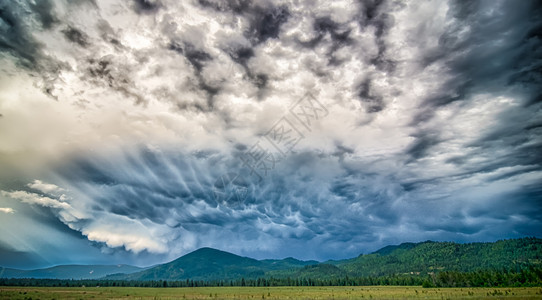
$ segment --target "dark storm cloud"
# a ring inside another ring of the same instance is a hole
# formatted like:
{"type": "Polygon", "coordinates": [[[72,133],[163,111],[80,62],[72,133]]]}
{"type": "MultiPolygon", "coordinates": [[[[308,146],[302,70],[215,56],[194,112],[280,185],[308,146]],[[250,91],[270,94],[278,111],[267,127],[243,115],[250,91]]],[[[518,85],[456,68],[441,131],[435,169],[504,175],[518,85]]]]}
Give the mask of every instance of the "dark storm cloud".
{"type": "MultiPolygon", "coordinates": [[[[309,153],[300,153],[287,158],[279,172],[269,175],[264,182],[250,182],[250,174],[245,173],[249,190],[248,197],[239,203],[220,203],[213,194],[213,184],[222,172],[242,172],[240,162],[232,161],[221,155],[211,154],[202,157],[151,150],[143,148],[137,151],[107,158],[90,158],[75,160],[61,167],[57,172],[73,190],[92,197],[98,211],[104,211],[138,220],[148,219],[156,224],[165,224],[173,228],[183,228],[194,233],[204,232],[208,226],[221,226],[225,228],[237,228],[239,234],[247,238],[260,235],[257,224],[264,222],[263,233],[277,239],[296,240],[298,244],[321,239],[329,241],[331,247],[357,240],[362,233],[366,241],[378,239],[371,232],[375,227],[375,222],[381,226],[395,224],[399,219],[398,212],[391,209],[391,200],[371,185],[368,175],[358,174],[354,177],[341,178],[342,172],[338,174],[329,190],[325,188],[314,189],[322,183],[316,171],[323,160],[332,163],[336,159],[323,157],[309,153]],[[348,206],[363,202],[363,214],[349,211],[348,206]],[[115,161],[115,168],[110,168],[111,160],[115,161]],[[350,227],[353,221],[358,225],[354,228],[350,227]]],[[[225,241],[217,237],[214,246],[225,248],[225,241]]],[[[343,147],[343,153],[353,152],[343,147]]],[[[324,247],[329,253],[331,248],[324,247]]]]}
{"type": "MultiPolygon", "coordinates": [[[[500,216],[504,218],[512,220],[515,213],[516,214],[520,214],[525,216],[534,221],[540,222],[542,215],[542,207],[539,205],[542,200],[542,188],[538,185],[526,185],[524,190],[503,195],[503,199],[499,206],[495,207],[499,211],[485,212],[489,215],[500,216]],[[512,213],[505,211],[513,206],[512,213]]],[[[523,226],[517,226],[520,228],[523,226]]]]}
{"type": "Polygon", "coordinates": [[[68,40],[77,44],[82,47],[86,47],[89,45],[88,38],[88,37],[85,33],[78,29],[74,27],[70,26],[69,25],[66,29],[62,30],[62,32],[68,40]]]}
{"type": "Polygon", "coordinates": [[[191,46],[187,47],[187,50],[185,55],[190,62],[196,69],[196,70],[201,71],[204,62],[211,60],[211,56],[207,53],[203,51],[194,49],[191,46]]]}
{"type": "Polygon", "coordinates": [[[206,171],[200,163],[206,165],[217,158],[197,158],[193,161],[173,156],[165,156],[159,152],[155,152],[142,148],[133,153],[128,153],[118,158],[118,166],[114,169],[109,168],[110,161],[105,158],[97,158],[93,160],[82,158],[73,161],[61,167],[58,172],[76,187],[83,188],[88,184],[99,187],[102,192],[96,199],[102,210],[108,211],[133,218],[147,218],[155,222],[163,224],[170,208],[175,207],[182,208],[185,204],[189,204],[196,200],[203,200],[210,203],[214,201],[209,190],[211,178],[207,177],[206,171]]]}
{"type": "Polygon", "coordinates": [[[228,12],[241,15],[249,20],[250,24],[248,29],[245,33],[246,37],[254,44],[262,43],[269,39],[277,39],[280,32],[281,25],[287,21],[290,16],[290,13],[287,6],[274,6],[270,4],[262,5],[252,1],[245,1],[241,0],[237,1],[219,1],[201,0],[197,2],[204,7],[213,9],[219,12],[228,12]]]}
{"type": "Polygon", "coordinates": [[[384,109],[385,105],[381,96],[375,93],[371,88],[371,79],[366,79],[360,84],[359,89],[359,95],[358,93],[360,99],[364,104],[368,113],[376,113],[381,111],[384,109]]]}
{"type": "Polygon", "coordinates": [[[136,104],[144,106],[147,101],[144,96],[140,94],[133,82],[130,75],[131,69],[134,66],[118,63],[112,55],[109,55],[98,58],[92,58],[88,59],[88,64],[86,67],[87,74],[85,74],[87,79],[95,84],[109,87],[127,97],[134,99],[136,104]]]}
{"type": "MultiPolygon", "coordinates": [[[[486,6],[491,4],[480,2],[458,2],[453,2],[449,15],[455,22],[439,37],[439,46],[428,53],[422,60],[426,66],[436,62],[445,61],[448,68],[452,71],[453,77],[444,84],[437,94],[426,99],[425,106],[413,120],[413,125],[422,124],[431,120],[438,109],[456,102],[474,101],[471,96],[478,93],[490,93],[496,95],[513,95],[522,99],[526,106],[536,102],[542,82],[538,65],[542,64],[542,56],[539,50],[542,43],[540,37],[532,33],[541,26],[541,7],[533,1],[522,2],[518,5],[509,1],[498,2],[498,7],[491,10],[486,6]]],[[[501,167],[519,165],[536,165],[540,167],[540,155],[535,153],[531,146],[541,143],[539,137],[528,133],[524,127],[524,120],[536,117],[531,110],[518,106],[499,114],[499,122],[483,137],[470,145],[478,148],[480,154],[487,151],[493,152],[497,149],[508,148],[509,152],[500,157],[495,157],[491,169],[495,170],[501,167]]],[[[422,130],[417,139],[408,150],[408,154],[417,159],[432,155],[430,148],[439,142],[438,132],[426,132],[422,130]]]]}
{"type": "Polygon", "coordinates": [[[114,29],[111,26],[106,20],[100,20],[97,25],[97,27],[100,33],[100,37],[105,41],[113,45],[117,48],[122,49],[124,48],[121,42],[120,41],[118,36],[114,29]]]}
{"type": "Polygon", "coordinates": [[[162,5],[160,1],[156,0],[133,0],[134,8],[137,13],[142,14],[156,13],[158,10],[162,5]]]}
{"type": "MultiPolygon", "coordinates": [[[[524,119],[521,119],[520,115],[517,115],[512,118],[502,117],[502,123],[498,125],[486,135],[469,145],[479,149],[479,151],[488,151],[499,148],[508,150],[510,151],[494,162],[502,166],[527,165],[535,165],[542,166],[542,155],[536,149],[542,144],[542,140],[539,134],[541,129],[537,129],[535,133],[524,129],[521,123],[524,119]],[[510,120],[512,123],[505,122],[510,120]]],[[[509,116],[511,113],[503,113],[509,116]]]]}
{"type": "Polygon", "coordinates": [[[269,79],[268,75],[264,74],[257,74],[252,78],[253,80],[254,85],[260,90],[266,87],[269,79]]]}
{"type": "Polygon", "coordinates": [[[526,104],[534,103],[539,95],[538,88],[542,83],[540,73],[536,66],[541,64],[542,58],[539,50],[542,40],[532,32],[541,26],[540,17],[541,13],[540,6],[532,1],[526,1],[516,5],[509,1],[500,2],[498,9],[493,10],[493,14],[482,14],[488,8],[481,2],[454,2],[450,15],[457,21],[439,38],[439,47],[425,57],[425,64],[429,66],[432,62],[444,60],[455,76],[445,84],[440,93],[426,100],[428,108],[417,117],[415,122],[423,122],[432,117],[434,111],[433,107],[444,106],[456,101],[464,101],[473,93],[489,92],[494,93],[511,92],[523,98],[526,104]],[[462,34],[467,28],[469,32],[466,37],[462,34]]]}
{"type": "Polygon", "coordinates": [[[248,11],[251,6],[252,2],[251,0],[235,0],[227,1],[205,0],[198,0],[199,4],[204,7],[208,7],[220,12],[230,11],[234,12],[238,14],[248,11]]]}
{"type": "Polygon", "coordinates": [[[330,65],[334,66],[338,66],[343,62],[335,57],[334,54],[340,48],[354,45],[355,41],[350,36],[351,29],[345,24],[341,24],[334,21],[328,16],[316,17],[313,21],[313,28],[315,35],[315,37],[307,41],[300,41],[298,38],[297,41],[302,47],[312,49],[318,46],[323,42],[326,35],[329,35],[331,42],[331,46],[327,54],[327,58],[330,65]]]}
{"type": "Polygon", "coordinates": [[[71,177],[75,183],[79,182],[83,183],[86,181],[92,182],[93,184],[102,185],[106,185],[111,186],[117,184],[117,181],[113,175],[106,169],[101,169],[90,161],[80,158],[72,161],[68,168],[61,168],[59,171],[62,175],[71,177]]]}
{"type": "Polygon", "coordinates": [[[50,29],[54,25],[59,22],[59,21],[53,11],[53,5],[52,1],[48,0],[40,1],[36,3],[31,3],[30,6],[37,15],[44,29],[50,29]]]}
{"type": "Polygon", "coordinates": [[[319,34],[314,39],[308,42],[304,43],[301,45],[312,47],[316,46],[322,39],[326,34],[329,34],[333,42],[334,42],[332,50],[333,51],[344,45],[348,45],[354,41],[349,37],[350,31],[339,24],[333,21],[328,17],[319,17],[314,20],[313,29],[319,34]]]}
{"type": "Polygon", "coordinates": [[[245,71],[247,76],[251,83],[257,87],[259,91],[258,98],[261,99],[263,94],[262,94],[267,85],[270,77],[266,74],[260,73],[255,74],[251,68],[249,67],[248,62],[255,55],[253,48],[248,47],[244,46],[233,46],[224,50],[231,58],[235,62],[241,65],[245,71]]]}
{"type": "Polygon", "coordinates": [[[55,100],[56,96],[52,93],[54,89],[53,85],[60,71],[68,66],[59,60],[44,53],[43,49],[44,45],[33,36],[34,31],[40,31],[53,30],[56,25],[60,23],[58,19],[54,14],[54,6],[52,2],[48,0],[40,1],[36,3],[31,3],[8,1],[1,0],[0,3],[0,52],[8,53],[12,56],[17,64],[27,70],[37,72],[42,79],[42,88],[43,92],[55,100]]]}
{"type": "Polygon", "coordinates": [[[279,34],[281,25],[287,21],[289,16],[289,12],[287,7],[283,6],[270,8],[257,7],[251,13],[249,18],[251,19],[251,25],[248,33],[252,40],[257,43],[265,42],[268,39],[273,38],[277,38],[279,34]]]}
{"type": "Polygon", "coordinates": [[[386,5],[402,5],[395,3],[391,4],[389,1],[381,0],[373,0],[371,1],[360,1],[361,5],[360,4],[359,24],[363,27],[372,26],[376,28],[375,32],[378,49],[378,53],[377,56],[371,59],[371,63],[381,70],[391,72],[395,70],[396,63],[392,57],[385,55],[386,49],[386,35],[389,29],[393,27],[394,23],[394,17],[386,12],[390,9],[386,5]]]}
{"type": "Polygon", "coordinates": [[[233,49],[229,51],[228,51],[230,56],[234,61],[243,66],[246,68],[247,64],[247,61],[254,56],[254,52],[252,48],[246,47],[241,47],[237,49],[233,49]]]}
{"type": "Polygon", "coordinates": [[[54,59],[44,54],[42,50],[43,45],[32,36],[33,31],[50,30],[59,22],[58,18],[55,16],[53,3],[49,0],[39,1],[36,3],[30,3],[7,1],[1,0],[0,5],[0,51],[9,53],[24,67],[33,70],[38,70],[56,72],[60,64],[54,59]]]}
{"type": "Polygon", "coordinates": [[[518,4],[507,1],[499,2],[497,7],[491,13],[487,14],[489,4],[482,2],[464,2],[458,1],[453,3],[449,14],[456,22],[439,38],[439,46],[427,59],[426,64],[443,59],[448,61],[447,65],[457,76],[448,83],[447,89],[454,92],[436,98],[435,102],[431,101],[427,104],[443,105],[462,98],[469,92],[497,92],[513,86],[526,95],[526,102],[532,101],[540,94],[534,89],[541,84],[540,78],[540,71],[536,69],[542,58],[540,51],[541,39],[534,33],[542,24],[539,18],[542,14],[541,6],[534,1],[525,1],[518,4]],[[461,32],[468,29],[468,33],[465,37],[461,32]]]}
{"type": "MultiPolygon", "coordinates": [[[[218,1],[205,1],[197,2],[203,7],[212,9],[220,13],[232,13],[241,16],[247,20],[249,24],[247,29],[243,33],[247,40],[254,46],[264,42],[269,39],[278,39],[282,25],[288,21],[290,14],[287,6],[274,6],[268,3],[264,5],[249,1],[230,1],[226,2],[218,1]]],[[[259,100],[263,97],[265,88],[267,87],[269,79],[269,75],[261,72],[255,72],[249,67],[248,62],[254,55],[254,49],[245,45],[229,45],[224,51],[230,56],[232,60],[239,64],[243,67],[250,82],[259,90],[258,95],[259,100]]],[[[212,97],[216,95],[219,91],[218,87],[210,86],[204,82],[199,85],[203,89],[212,97]]],[[[212,103],[212,101],[207,102],[212,103]]]]}
{"type": "MultiPolygon", "coordinates": [[[[189,43],[185,43],[182,45],[176,42],[170,42],[167,49],[173,51],[186,58],[188,62],[192,65],[195,70],[195,76],[197,80],[197,88],[206,94],[207,101],[204,106],[202,103],[194,103],[190,106],[200,112],[209,112],[213,110],[214,104],[214,97],[220,92],[221,88],[220,85],[208,83],[202,75],[202,71],[207,63],[213,60],[213,57],[208,53],[203,50],[197,48],[189,43]]],[[[182,110],[186,109],[189,105],[185,104],[179,104],[178,108],[182,110]]]]}
{"type": "Polygon", "coordinates": [[[284,217],[293,212],[297,214],[298,226],[302,226],[303,230],[298,230],[305,236],[313,236],[309,240],[329,235],[330,239],[337,243],[344,241],[352,241],[383,224],[397,224],[400,213],[390,207],[394,200],[381,189],[385,187],[376,185],[374,175],[358,170],[355,175],[348,176],[346,170],[340,169],[328,179],[322,179],[320,173],[325,167],[318,166],[323,164],[336,166],[337,160],[329,156],[323,156],[308,152],[290,155],[280,166],[280,172],[273,174],[260,186],[256,188],[258,195],[255,203],[263,213],[279,224],[288,224],[288,219],[284,217]],[[354,228],[346,224],[357,224],[354,228]],[[266,199],[262,204],[258,199],[266,199]],[[351,210],[355,206],[359,210],[351,210]]]}
{"type": "Polygon", "coordinates": [[[190,63],[195,68],[198,73],[203,69],[205,63],[213,59],[209,54],[202,50],[196,49],[193,45],[187,44],[183,46],[175,42],[171,42],[168,47],[168,49],[176,52],[186,57],[186,58],[190,63]]]}
{"type": "Polygon", "coordinates": [[[439,143],[438,137],[434,134],[424,134],[424,135],[416,137],[416,141],[410,145],[406,153],[414,159],[418,159],[428,156],[431,148],[439,143]]]}
{"type": "MultiPolygon", "coordinates": [[[[21,14],[25,14],[25,7],[22,7],[18,2],[2,1],[0,4],[0,19],[2,22],[0,25],[1,34],[0,35],[0,51],[7,52],[14,56],[22,66],[31,69],[39,68],[39,62],[44,56],[41,50],[42,45],[31,36],[32,28],[20,20],[21,14]]],[[[38,17],[44,15],[37,13],[38,17]]],[[[33,11],[35,17],[37,12],[33,11]]]]}
{"type": "MultiPolygon", "coordinates": [[[[542,213],[541,198],[541,189],[539,185],[526,185],[523,190],[498,195],[498,201],[489,203],[484,201],[480,203],[475,203],[465,210],[464,223],[472,223],[477,222],[478,225],[473,224],[473,226],[483,227],[488,235],[491,235],[492,226],[505,227],[500,221],[504,221],[514,228],[513,231],[517,236],[537,236],[541,233],[540,229],[542,213]],[[485,218],[489,223],[475,221],[479,218],[485,218]]],[[[494,227],[493,230],[502,231],[504,229],[498,229],[494,227]]]]}

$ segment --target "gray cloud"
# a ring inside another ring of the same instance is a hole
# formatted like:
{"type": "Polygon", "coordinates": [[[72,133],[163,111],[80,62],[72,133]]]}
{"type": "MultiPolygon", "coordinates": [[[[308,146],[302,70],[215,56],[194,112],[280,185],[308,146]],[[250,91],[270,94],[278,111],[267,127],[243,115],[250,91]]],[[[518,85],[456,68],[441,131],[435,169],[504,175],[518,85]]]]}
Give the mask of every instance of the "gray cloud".
{"type": "MultiPolygon", "coordinates": [[[[44,58],[44,54],[41,51],[42,45],[32,37],[31,32],[32,28],[24,22],[20,15],[24,13],[26,7],[19,5],[21,4],[8,3],[8,1],[3,1],[0,5],[0,18],[2,21],[1,27],[2,33],[0,42],[0,46],[3,52],[7,52],[16,57],[21,65],[29,69],[33,69],[39,66],[40,60],[44,58]]],[[[42,5],[36,6],[33,5],[28,8],[41,22],[43,27],[50,27],[53,23],[50,14],[50,2],[44,1],[42,5]]]]}
{"type": "Polygon", "coordinates": [[[88,38],[85,33],[81,31],[76,28],[69,26],[66,29],[62,30],[62,32],[68,40],[69,40],[77,44],[82,47],[85,47],[89,45],[88,38]]]}
{"type": "Polygon", "coordinates": [[[161,3],[159,1],[155,0],[134,0],[135,11],[140,14],[154,13],[155,12],[161,7],[161,3]]]}

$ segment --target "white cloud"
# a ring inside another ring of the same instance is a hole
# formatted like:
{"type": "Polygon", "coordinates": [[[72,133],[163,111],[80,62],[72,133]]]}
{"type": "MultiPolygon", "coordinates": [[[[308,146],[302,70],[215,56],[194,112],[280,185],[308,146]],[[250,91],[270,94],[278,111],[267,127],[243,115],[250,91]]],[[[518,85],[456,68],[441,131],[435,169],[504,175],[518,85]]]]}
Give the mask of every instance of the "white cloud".
{"type": "Polygon", "coordinates": [[[16,211],[14,209],[10,208],[0,207],[0,212],[2,212],[8,214],[12,214],[16,211]]]}
{"type": "Polygon", "coordinates": [[[44,196],[39,195],[34,193],[30,193],[23,191],[17,191],[11,192],[1,191],[2,195],[6,197],[11,197],[9,198],[17,199],[25,203],[32,204],[36,204],[45,207],[55,208],[58,209],[71,210],[72,208],[70,204],[65,202],[61,202],[61,201],[44,196]]]}
{"type": "Polygon", "coordinates": [[[57,199],[52,198],[34,193],[30,193],[25,191],[15,191],[11,192],[1,191],[0,192],[3,196],[19,200],[24,203],[32,205],[38,205],[44,207],[48,207],[54,209],[58,214],[60,220],[65,223],[68,224],[87,218],[88,214],[84,211],[75,209],[69,202],[65,202],[67,196],[62,195],[57,199]]]}
{"type": "Polygon", "coordinates": [[[42,192],[43,193],[55,193],[64,191],[65,190],[53,184],[48,184],[43,182],[39,180],[34,180],[34,182],[27,185],[27,186],[31,188],[42,192]]]}
{"type": "Polygon", "coordinates": [[[87,236],[88,240],[105,243],[109,247],[115,248],[118,247],[123,247],[128,251],[132,251],[138,253],[144,250],[157,254],[170,252],[165,235],[161,237],[157,231],[164,231],[167,226],[157,226],[149,222],[133,220],[119,216],[105,215],[101,217],[95,216],[99,218],[90,224],[80,229],[83,235],[87,236]]]}

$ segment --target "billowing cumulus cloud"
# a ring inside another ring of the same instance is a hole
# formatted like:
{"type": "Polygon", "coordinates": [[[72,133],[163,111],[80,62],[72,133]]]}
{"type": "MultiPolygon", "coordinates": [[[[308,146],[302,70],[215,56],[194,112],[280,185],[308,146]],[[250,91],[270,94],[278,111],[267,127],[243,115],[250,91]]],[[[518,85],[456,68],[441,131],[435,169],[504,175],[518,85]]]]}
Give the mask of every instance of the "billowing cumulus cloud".
{"type": "MultiPolygon", "coordinates": [[[[6,216],[49,216],[41,221],[70,239],[88,241],[88,251],[116,259],[123,255],[135,263],[165,261],[204,245],[255,257],[294,257],[316,259],[351,257],[391,243],[427,240],[484,241],[523,236],[541,236],[542,203],[540,63],[541,7],[534,1],[435,1],[417,2],[395,1],[98,1],[0,2],[0,191],[0,207],[12,207],[17,213],[2,209],[6,216]]],[[[35,252],[41,244],[30,245],[28,231],[21,229],[20,236],[0,239],[14,253],[35,252]]]]}

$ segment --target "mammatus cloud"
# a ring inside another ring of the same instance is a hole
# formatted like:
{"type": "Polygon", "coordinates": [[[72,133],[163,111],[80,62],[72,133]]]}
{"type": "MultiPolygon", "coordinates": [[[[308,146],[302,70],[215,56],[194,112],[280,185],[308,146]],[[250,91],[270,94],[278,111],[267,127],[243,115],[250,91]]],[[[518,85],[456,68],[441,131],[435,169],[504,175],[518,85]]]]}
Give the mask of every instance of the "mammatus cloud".
{"type": "Polygon", "coordinates": [[[43,209],[67,230],[82,236],[103,251],[126,252],[169,259],[199,247],[210,246],[257,257],[282,256],[323,259],[353,256],[392,243],[425,240],[481,241],[541,234],[541,162],[540,41],[541,8],[535,1],[421,2],[389,1],[160,1],[84,1],[0,2],[0,92],[0,187],[5,200],[43,209]],[[243,194],[224,201],[216,198],[216,189],[227,190],[220,178],[236,178],[227,191],[243,194]],[[316,118],[310,106],[294,110],[305,95],[313,95],[323,117],[316,118]],[[248,158],[264,157],[258,166],[270,166],[259,179],[247,165],[248,158]],[[285,141],[297,137],[289,152],[268,137],[281,129],[285,141]],[[252,150],[268,150],[263,157],[252,150]]]}

